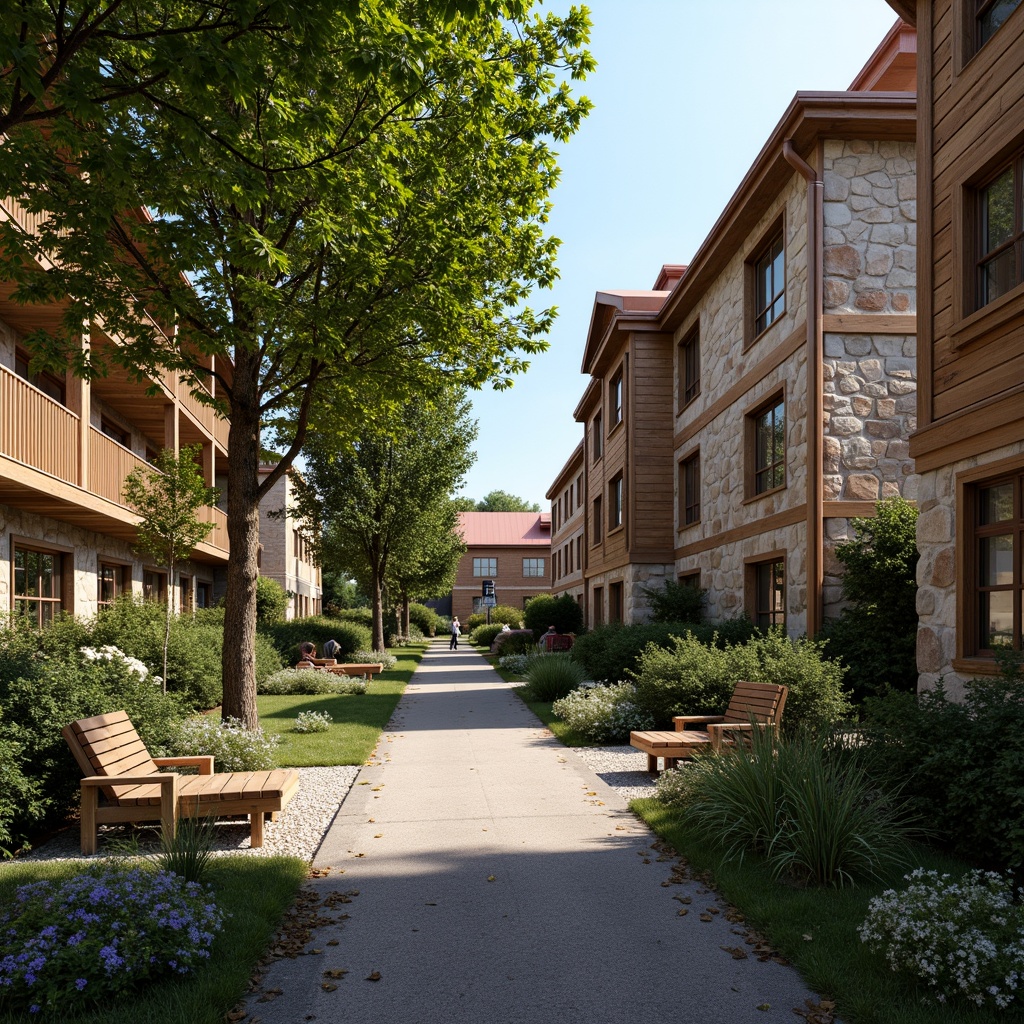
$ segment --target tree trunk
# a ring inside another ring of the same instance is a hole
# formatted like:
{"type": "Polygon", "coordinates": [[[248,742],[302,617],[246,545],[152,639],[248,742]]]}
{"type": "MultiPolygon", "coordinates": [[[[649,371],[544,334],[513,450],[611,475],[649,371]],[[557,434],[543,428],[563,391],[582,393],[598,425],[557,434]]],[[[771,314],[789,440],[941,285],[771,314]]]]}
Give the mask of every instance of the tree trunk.
{"type": "Polygon", "coordinates": [[[238,718],[246,729],[254,729],[259,725],[255,687],[256,587],[258,572],[259,512],[258,502],[260,441],[257,386],[259,366],[258,355],[240,349],[235,356],[235,369],[231,393],[227,497],[228,501],[227,527],[230,546],[224,628],[225,639],[222,660],[223,690],[222,717],[238,718]]]}
{"type": "Polygon", "coordinates": [[[381,575],[375,565],[371,570],[371,593],[373,648],[374,652],[382,652],[386,650],[384,638],[383,609],[383,588],[381,575]]]}
{"type": "Polygon", "coordinates": [[[408,594],[403,592],[401,599],[402,619],[400,631],[407,638],[410,634],[410,600],[408,594]]]}
{"type": "Polygon", "coordinates": [[[172,614],[172,601],[174,589],[174,576],[175,562],[173,558],[169,560],[168,575],[168,584],[165,614],[165,630],[163,646],[163,665],[162,692],[167,693],[167,677],[169,638],[171,628],[172,614]]]}

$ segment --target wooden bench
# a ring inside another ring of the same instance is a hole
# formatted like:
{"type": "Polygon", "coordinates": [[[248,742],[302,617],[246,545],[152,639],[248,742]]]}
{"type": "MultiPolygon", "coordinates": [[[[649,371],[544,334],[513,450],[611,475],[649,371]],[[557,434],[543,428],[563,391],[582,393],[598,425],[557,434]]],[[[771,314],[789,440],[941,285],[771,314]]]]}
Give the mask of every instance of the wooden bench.
{"type": "Polygon", "coordinates": [[[384,668],[383,663],[338,663],[336,659],[322,658],[315,658],[297,662],[296,669],[312,669],[329,671],[336,674],[351,676],[360,676],[372,681],[373,676],[382,672],[384,668]]]}
{"type": "Polygon", "coordinates": [[[166,838],[173,838],[179,817],[236,817],[249,815],[251,848],[262,847],[264,815],[270,815],[274,821],[298,790],[299,774],[290,768],[256,772],[213,773],[213,756],[152,758],[125,711],[119,711],[73,722],[61,731],[85,776],[81,783],[81,853],[96,853],[98,824],[160,820],[166,838]],[[160,767],[197,767],[199,775],[182,775],[172,772],[159,772],[160,767]]]}
{"type": "Polygon", "coordinates": [[[675,768],[677,760],[690,758],[700,751],[720,752],[722,748],[735,743],[735,737],[745,732],[751,732],[755,724],[765,728],[774,728],[780,724],[788,690],[786,686],[749,682],[737,682],[725,714],[720,716],[693,715],[673,717],[675,731],[633,731],[630,735],[630,745],[647,753],[648,772],[657,774],[659,757],[663,758],[665,769],[675,768]]]}

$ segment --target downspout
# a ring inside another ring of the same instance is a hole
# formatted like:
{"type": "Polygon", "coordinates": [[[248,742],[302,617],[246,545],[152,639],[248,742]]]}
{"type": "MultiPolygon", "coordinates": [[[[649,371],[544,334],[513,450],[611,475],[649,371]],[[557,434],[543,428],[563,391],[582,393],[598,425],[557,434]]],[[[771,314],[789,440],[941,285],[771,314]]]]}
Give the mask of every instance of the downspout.
{"type": "Polygon", "coordinates": [[[797,153],[789,138],[783,144],[783,157],[808,182],[807,205],[807,280],[806,293],[807,315],[807,410],[807,530],[806,575],[807,587],[806,633],[811,638],[821,629],[823,618],[823,568],[824,556],[823,533],[823,482],[822,439],[824,414],[822,368],[823,362],[823,337],[821,313],[823,307],[820,257],[823,232],[823,182],[816,170],[797,153]]]}

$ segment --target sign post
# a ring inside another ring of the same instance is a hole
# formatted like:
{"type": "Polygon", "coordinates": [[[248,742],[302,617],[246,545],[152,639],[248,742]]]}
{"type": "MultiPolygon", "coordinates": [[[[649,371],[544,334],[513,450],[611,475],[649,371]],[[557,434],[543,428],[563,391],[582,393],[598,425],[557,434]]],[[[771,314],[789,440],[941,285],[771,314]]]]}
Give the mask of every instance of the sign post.
{"type": "Polygon", "coordinates": [[[495,586],[493,580],[482,580],[482,602],[486,609],[486,621],[488,625],[491,623],[491,608],[496,606],[495,586]]]}

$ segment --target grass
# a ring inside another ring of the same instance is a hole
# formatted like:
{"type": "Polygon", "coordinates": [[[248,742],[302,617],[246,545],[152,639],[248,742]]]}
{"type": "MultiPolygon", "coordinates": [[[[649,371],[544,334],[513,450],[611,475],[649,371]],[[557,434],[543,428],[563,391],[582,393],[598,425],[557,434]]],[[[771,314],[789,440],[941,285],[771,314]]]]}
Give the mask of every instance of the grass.
{"type": "MultiPolygon", "coordinates": [[[[218,902],[228,915],[223,930],[217,935],[208,964],[190,976],[147,985],[125,1002],[98,1010],[62,1013],[59,1020],[79,1024],[222,1024],[225,1014],[238,1002],[256,965],[269,946],[284,915],[307,876],[308,864],[296,858],[231,857],[214,859],[205,876],[217,894],[218,902]]],[[[0,905],[7,904],[16,886],[43,879],[65,879],[79,872],[81,866],[66,862],[22,862],[5,865],[0,872],[0,905]]],[[[22,1024],[27,1018],[21,1014],[0,1012],[0,1024],[22,1024]]]]}
{"type": "MultiPolygon", "coordinates": [[[[901,870],[879,881],[839,889],[800,887],[772,880],[770,869],[761,858],[748,854],[741,860],[726,857],[723,851],[682,826],[678,812],[654,799],[634,800],[630,808],[687,860],[696,873],[710,872],[715,887],[778,951],[791,960],[812,989],[836,1001],[836,1015],[849,1024],[992,1024],[1024,1020],[1021,1009],[998,1011],[948,1003],[941,1005],[926,997],[926,988],[888,969],[881,956],[871,953],[860,941],[856,930],[865,917],[869,900],[887,888],[903,886],[901,870]]],[[[971,866],[919,846],[915,850],[915,864],[959,876],[971,866]]]]}
{"type": "Polygon", "coordinates": [[[384,672],[371,682],[367,694],[265,695],[256,697],[261,725],[265,731],[283,737],[278,752],[278,764],[294,767],[356,765],[364,763],[376,744],[427,647],[426,643],[392,650],[398,660],[395,668],[384,672]],[[326,711],[334,721],[326,732],[299,734],[292,729],[297,715],[304,711],[326,711]]]}
{"type": "Polygon", "coordinates": [[[563,721],[555,716],[552,711],[553,702],[539,702],[528,699],[529,689],[525,686],[517,687],[515,691],[525,704],[563,744],[570,747],[582,747],[595,745],[592,741],[572,729],[563,721]]]}

